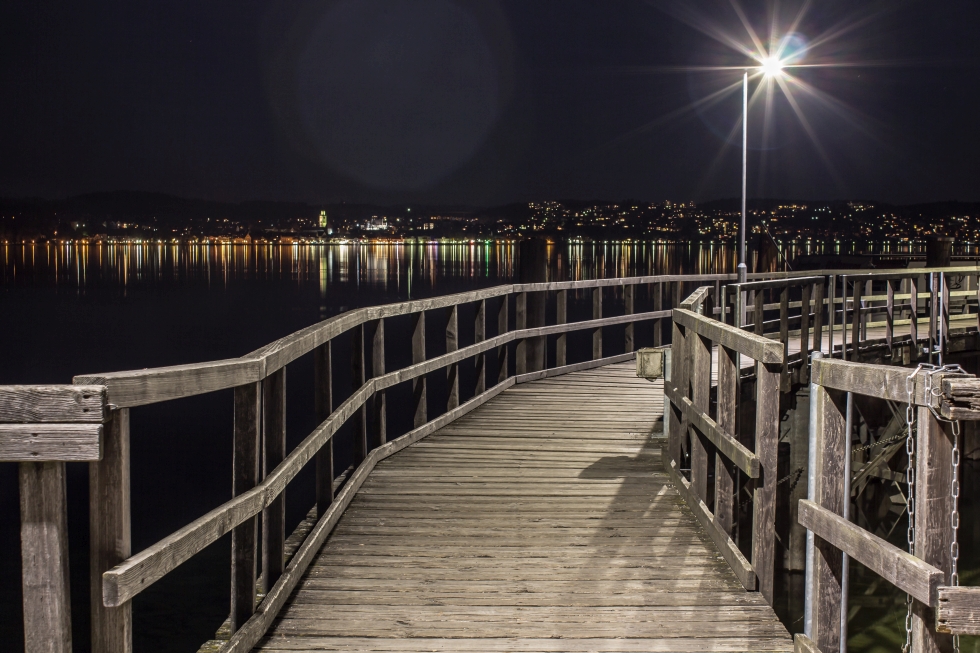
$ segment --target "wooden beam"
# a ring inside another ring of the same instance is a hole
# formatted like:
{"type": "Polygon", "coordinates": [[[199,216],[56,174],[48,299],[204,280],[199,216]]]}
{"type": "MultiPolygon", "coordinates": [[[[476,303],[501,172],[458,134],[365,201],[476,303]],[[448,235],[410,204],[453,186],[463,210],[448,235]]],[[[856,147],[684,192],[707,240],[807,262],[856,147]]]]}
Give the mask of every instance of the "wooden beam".
{"type": "Polygon", "coordinates": [[[89,463],[90,589],[92,653],[130,653],[132,649],[132,604],[126,600],[111,607],[103,602],[103,574],[131,556],[130,435],[129,408],[112,411],[104,435],[102,460],[89,463]]]}
{"type": "Polygon", "coordinates": [[[980,587],[942,586],[938,588],[938,605],[936,613],[936,628],[937,632],[959,635],[980,635],[980,587]]]}
{"type": "Polygon", "coordinates": [[[102,456],[103,425],[94,423],[64,424],[38,423],[40,424],[0,424],[0,461],[13,462],[38,462],[43,461],[82,462],[99,461],[102,456]]]}
{"type": "MultiPolygon", "coordinates": [[[[635,292],[636,286],[632,285],[628,285],[624,287],[624,293],[625,315],[633,315],[635,311],[635,292]]],[[[635,350],[635,323],[627,323],[625,328],[624,351],[631,352],[635,350]]]]}
{"type": "MultiPolygon", "coordinates": [[[[695,334],[689,334],[685,341],[690,351],[692,366],[689,376],[692,408],[705,415],[709,409],[711,378],[711,342],[695,334]]],[[[691,484],[696,497],[706,502],[708,498],[708,457],[712,448],[707,444],[711,441],[696,430],[690,431],[691,455],[691,484]]]]}
{"type": "MultiPolygon", "coordinates": [[[[602,287],[595,287],[592,293],[592,316],[593,320],[601,319],[603,314],[602,305],[602,287]]],[[[593,330],[592,345],[592,359],[597,360],[602,358],[602,327],[598,326],[593,330]]]]}
{"type": "MultiPolygon", "coordinates": [[[[508,313],[509,299],[506,294],[501,298],[501,303],[498,309],[497,322],[498,327],[497,331],[498,335],[503,335],[509,331],[509,320],[508,313]]],[[[501,383],[507,379],[509,375],[508,347],[506,343],[497,348],[498,362],[498,383],[501,383]]],[[[416,426],[420,425],[416,422],[416,426]]]]}
{"type": "Polygon", "coordinates": [[[102,423],[108,417],[107,390],[105,386],[97,385],[40,385],[36,386],[18,385],[0,386],[0,424],[9,423],[102,423]]]}
{"type": "Polygon", "coordinates": [[[832,512],[808,500],[800,500],[799,505],[799,523],[821,538],[859,562],[901,590],[928,605],[933,605],[937,602],[938,590],[945,580],[943,572],[832,512]]]}
{"type": "MultiPolygon", "coordinates": [[[[459,348],[458,307],[453,306],[448,309],[446,326],[445,331],[447,353],[456,352],[459,348]]],[[[454,363],[447,366],[446,370],[448,391],[446,410],[452,410],[459,405],[459,390],[458,363],[454,363]]]]}
{"type": "MultiPolygon", "coordinates": [[[[266,477],[282,462],[286,454],[286,368],[282,368],[268,377],[262,384],[263,395],[262,400],[262,477],[266,477]]],[[[265,587],[271,586],[281,575],[284,567],[285,543],[285,491],[282,491],[262,512],[262,575],[265,587]]]]}
{"type": "MultiPolygon", "coordinates": [[[[486,300],[480,300],[477,304],[476,314],[474,320],[474,343],[480,343],[486,340],[486,300]]],[[[474,391],[474,396],[481,394],[486,390],[486,354],[482,353],[474,358],[474,362],[476,369],[476,379],[474,391]]]]}
{"type": "MultiPolygon", "coordinates": [[[[426,359],[425,311],[420,311],[415,317],[412,339],[412,365],[423,363],[426,359]]],[[[414,425],[417,427],[427,422],[427,389],[425,376],[420,376],[413,380],[413,394],[415,407],[414,414],[414,425]]]]}
{"type": "MultiPolygon", "coordinates": [[[[261,430],[261,408],[262,382],[239,386],[234,392],[234,437],[232,493],[234,498],[254,488],[259,483],[259,441],[261,430]]],[[[232,630],[238,629],[254,612],[256,591],[257,547],[257,517],[248,518],[232,530],[231,549],[231,604],[230,617],[232,630]]]]}
{"type": "Polygon", "coordinates": [[[753,494],[752,543],[752,564],[758,578],[759,590],[769,605],[773,604],[776,535],[775,530],[775,514],[777,474],[777,455],[779,434],[780,366],[756,362],[756,373],[755,451],[761,468],[761,479],[756,479],[753,494]]]}
{"type": "MultiPolygon", "coordinates": [[[[387,441],[387,417],[386,394],[385,390],[378,390],[372,398],[370,409],[370,435],[368,446],[374,448],[383,444],[387,441]]],[[[371,378],[384,377],[386,368],[385,357],[385,320],[382,318],[370,324],[372,349],[371,364],[371,378]]]]}
{"type": "MultiPolygon", "coordinates": [[[[557,292],[556,303],[556,323],[562,325],[567,323],[567,290],[561,290],[557,292]]],[[[564,333],[557,335],[556,344],[556,366],[561,367],[567,365],[567,335],[564,333]]]]}
{"type": "Polygon", "coordinates": [[[661,459],[665,461],[664,466],[677,490],[715,544],[722,556],[729,564],[742,585],[747,591],[756,591],[756,575],[751,564],[746,559],[730,536],[719,527],[705,504],[695,496],[689,482],[679,473],[675,462],[669,459],[668,451],[663,451],[661,459]]]}
{"type": "Polygon", "coordinates": [[[794,653],[822,653],[818,647],[805,635],[801,633],[794,634],[794,653]]]}
{"type": "Polygon", "coordinates": [[[72,643],[70,605],[65,462],[21,462],[19,466],[21,558],[24,636],[25,650],[31,653],[71,653],[72,643]]]}
{"type": "MultiPolygon", "coordinates": [[[[325,422],[333,411],[332,374],[332,341],[327,341],[314,350],[314,385],[316,418],[319,424],[325,422]]],[[[333,485],[334,473],[333,438],[316,451],[316,491],[317,513],[320,517],[328,510],[334,496],[333,485]]]]}
{"type": "MultiPolygon", "coordinates": [[[[352,394],[365,385],[367,381],[367,375],[365,356],[365,324],[360,324],[351,330],[351,388],[352,394]]],[[[368,442],[368,426],[367,405],[362,405],[353,416],[352,425],[354,464],[359,464],[365,457],[369,451],[368,442]]]]}
{"type": "MultiPolygon", "coordinates": [[[[528,325],[527,318],[527,292],[517,293],[515,300],[515,324],[517,332],[527,329],[528,325]]],[[[515,374],[520,375],[528,372],[527,361],[527,337],[522,337],[517,340],[515,347],[515,374]]]]}
{"type": "Polygon", "coordinates": [[[691,426],[704,434],[709,441],[716,447],[721,454],[734,463],[751,478],[758,478],[760,474],[760,464],[758,456],[736,440],[734,436],[725,431],[705,413],[695,407],[690,399],[681,395],[679,391],[665,384],[665,395],[682,413],[685,419],[689,421],[691,426]]]}
{"type": "MultiPolygon", "coordinates": [[[[731,437],[733,443],[743,446],[735,439],[736,428],[736,416],[738,381],[737,353],[727,347],[718,346],[718,376],[716,413],[718,430],[731,437]]],[[[716,455],[715,470],[715,496],[714,513],[716,521],[721,529],[731,536],[737,516],[735,508],[736,476],[733,465],[734,457],[727,454],[723,459],[720,445],[716,442],[719,451],[716,455]]],[[[750,477],[758,477],[758,466],[756,465],[755,474],[749,474],[750,477]]]]}
{"type": "Polygon", "coordinates": [[[765,363],[783,363],[783,345],[779,342],[752,334],[710,318],[700,315],[684,309],[673,309],[673,321],[678,323],[717,344],[728,347],[757,361],[765,363]]]}
{"type": "MultiPolygon", "coordinates": [[[[661,281],[650,286],[652,294],[652,304],[654,312],[658,312],[663,310],[663,288],[664,284],[661,281]]],[[[658,347],[662,346],[663,334],[663,319],[659,318],[654,321],[653,342],[653,347],[658,347]]]]}

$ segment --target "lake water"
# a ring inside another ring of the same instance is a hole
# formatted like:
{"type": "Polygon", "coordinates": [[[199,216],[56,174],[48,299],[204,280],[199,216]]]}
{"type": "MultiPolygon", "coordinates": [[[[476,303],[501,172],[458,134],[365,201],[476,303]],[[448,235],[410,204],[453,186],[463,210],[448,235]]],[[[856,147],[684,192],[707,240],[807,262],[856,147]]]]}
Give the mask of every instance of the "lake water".
{"type": "MultiPolygon", "coordinates": [[[[313,323],[356,307],[456,292],[517,281],[516,245],[475,243],[450,245],[277,246],[187,245],[0,245],[0,307],[3,317],[0,384],[69,383],[75,374],[133,369],[237,357],[313,323]]],[[[232,395],[226,391],[132,410],[133,550],[137,552],[230,498],[232,395]]],[[[224,538],[134,599],[135,647],[137,651],[195,651],[228,614],[229,538],[224,538]]],[[[558,280],[661,274],[733,272],[735,251],[719,245],[584,244],[549,247],[549,279],[558,280]]],[[[22,650],[16,465],[0,463],[0,561],[0,641],[4,650],[22,650]]],[[[84,464],[67,465],[75,651],[88,651],[87,469],[84,464]]],[[[852,650],[894,650],[904,611],[887,587],[874,587],[862,602],[864,614],[878,634],[852,637],[852,650]]],[[[311,361],[306,357],[289,366],[287,430],[290,448],[314,428],[311,361]]],[[[287,492],[288,531],[313,504],[312,469],[305,471],[287,492]]],[[[570,317],[586,316],[591,306],[588,293],[570,294],[570,317]]],[[[389,421],[398,424],[399,395],[389,394],[389,421]]],[[[786,603],[781,611],[790,623],[799,608],[786,603]]],[[[855,591],[866,592],[873,581],[854,580],[855,591]]],[[[606,340],[609,353],[617,353],[615,333],[606,340]]],[[[388,349],[390,358],[402,361],[407,353],[388,349]]]]}

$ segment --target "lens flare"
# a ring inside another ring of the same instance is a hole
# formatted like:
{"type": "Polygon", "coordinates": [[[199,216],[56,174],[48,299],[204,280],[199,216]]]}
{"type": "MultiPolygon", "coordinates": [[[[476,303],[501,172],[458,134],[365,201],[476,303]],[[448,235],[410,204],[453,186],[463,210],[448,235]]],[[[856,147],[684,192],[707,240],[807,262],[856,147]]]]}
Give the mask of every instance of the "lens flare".
{"type": "Polygon", "coordinates": [[[779,76],[783,71],[784,65],[783,61],[773,56],[765,57],[760,60],[760,68],[764,75],[768,77],[779,76]]]}

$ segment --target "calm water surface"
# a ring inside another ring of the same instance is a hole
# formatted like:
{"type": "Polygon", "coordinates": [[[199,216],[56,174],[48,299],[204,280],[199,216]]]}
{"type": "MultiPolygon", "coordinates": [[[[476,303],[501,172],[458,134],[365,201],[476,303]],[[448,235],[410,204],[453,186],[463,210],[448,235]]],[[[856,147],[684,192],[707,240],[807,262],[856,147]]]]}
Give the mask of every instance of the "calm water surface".
{"type": "MultiPolygon", "coordinates": [[[[0,245],[0,302],[4,337],[0,343],[0,384],[69,383],[75,374],[162,366],[240,356],[292,332],[352,308],[461,291],[517,281],[516,245],[482,243],[457,245],[273,246],[91,245],[0,245]]],[[[132,410],[133,551],[142,549],[230,498],[232,395],[227,391],[132,410]]],[[[136,651],[195,651],[228,614],[229,539],[223,538],[134,600],[136,651]]],[[[549,279],[566,280],[657,274],[732,272],[735,252],[719,245],[557,245],[549,248],[549,279]]],[[[16,465],[0,463],[0,587],[0,640],[3,650],[22,650],[16,465]]],[[[898,650],[905,600],[858,570],[852,581],[860,606],[852,621],[851,651],[898,650]]],[[[69,519],[75,651],[88,651],[87,470],[84,464],[68,464],[69,519]]],[[[287,430],[290,448],[313,429],[312,363],[306,357],[289,366],[287,430]]],[[[287,492],[288,531],[313,504],[312,469],[305,471],[287,492]]],[[[786,580],[779,610],[793,631],[799,631],[799,579],[786,580]]],[[[591,306],[589,295],[570,296],[571,318],[586,317],[591,306]]],[[[389,429],[399,426],[399,406],[406,400],[395,392],[389,395],[389,429]]],[[[389,344],[389,367],[404,364],[409,353],[389,344]]],[[[963,535],[980,542],[979,521],[970,519],[963,535]]],[[[440,333],[430,326],[430,355],[438,355],[440,333]]],[[[408,326],[395,322],[387,328],[390,343],[408,326]]],[[[964,495],[970,497],[974,474],[966,474],[964,495]]],[[[617,353],[616,334],[606,340],[611,353],[617,353]]],[[[888,516],[901,534],[903,516],[888,516]]],[[[615,315],[617,297],[607,310],[615,315]]]]}

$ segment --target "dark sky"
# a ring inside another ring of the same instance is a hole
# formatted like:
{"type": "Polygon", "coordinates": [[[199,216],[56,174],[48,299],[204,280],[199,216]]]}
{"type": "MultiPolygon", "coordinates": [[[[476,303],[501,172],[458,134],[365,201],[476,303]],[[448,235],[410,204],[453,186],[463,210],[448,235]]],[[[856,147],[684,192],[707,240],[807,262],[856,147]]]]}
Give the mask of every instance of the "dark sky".
{"type": "MultiPolygon", "coordinates": [[[[739,194],[740,145],[738,91],[691,111],[691,104],[740,80],[740,70],[688,71],[685,67],[747,65],[751,60],[710,36],[721,33],[749,45],[747,33],[728,0],[330,0],[318,2],[170,1],[80,2],[2,2],[0,13],[0,195],[60,197],[98,190],[147,190],[211,199],[493,204],[547,198],[711,199],[739,194]]],[[[918,1],[818,0],[795,29],[810,46],[802,63],[847,63],[847,67],[798,69],[792,73],[819,93],[793,92],[805,126],[781,90],[773,93],[768,131],[764,99],[750,109],[750,196],[802,198],[861,198],[902,203],[941,200],[980,200],[980,38],[980,4],[974,0],[918,1]]],[[[781,38],[802,4],[742,1],[746,17],[768,43],[771,23],[781,38]]]]}

